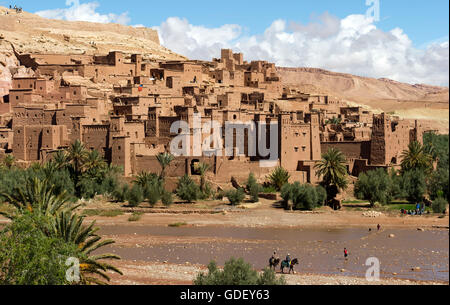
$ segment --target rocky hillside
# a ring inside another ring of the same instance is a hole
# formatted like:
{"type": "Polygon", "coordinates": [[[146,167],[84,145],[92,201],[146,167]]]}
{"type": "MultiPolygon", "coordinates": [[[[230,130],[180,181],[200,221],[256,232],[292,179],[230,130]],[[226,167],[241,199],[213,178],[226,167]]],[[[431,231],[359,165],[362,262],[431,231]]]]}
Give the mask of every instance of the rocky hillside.
{"type": "Polygon", "coordinates": [[[377,79],[332,72],[320,69],[306,68],[277,68],[284,83],[296,87],[307,93],[320,93],[327,94],[338,97],[347,101],[351,104],[357,105],[361,105],[376,112],[386,112],[397,115],[404,118],[428,120],[430,125],[430,129],[436,129],[444,133],[448,133],[449,117],[449,88],[418,84],[414,85],[402,83],[387,79],[377,79]]]}
{"type": "Polygon", "coordinates": [[[46,19],[27,12],[17,13],[13,10],[0,6],[0,96],[6,94],[13,74],[27,75],[31,73],[18,66],[18,62],[14,55],[11,43],[19,53],[70,54],[105,54],[114,50],[131,54],[136,53],[143,54],[145,59],[177,60],[186,58],[160,46],[158,34],[155,30],[147,28],[138,28],[116,24],[106,24],[86,22],[74,22],[46,19]]]}
{"type": "Polygon", "coordinates": [[[14,43],[16,50],[20,53],[46,53],[69,54],[105,54],[112,50],[121,51],[128,53],[138,53],[145,54],[147,58],[164,59],[179,59],[183,57],[161,46],[159,42],[158,33],[152,29],[140,27],[138,28],[116,24],[108,24],[85,22],[74,22],[46,19],[31,13],[24,12],[19,13],[0,6],[0,34],[4,40],[14,43]]]}

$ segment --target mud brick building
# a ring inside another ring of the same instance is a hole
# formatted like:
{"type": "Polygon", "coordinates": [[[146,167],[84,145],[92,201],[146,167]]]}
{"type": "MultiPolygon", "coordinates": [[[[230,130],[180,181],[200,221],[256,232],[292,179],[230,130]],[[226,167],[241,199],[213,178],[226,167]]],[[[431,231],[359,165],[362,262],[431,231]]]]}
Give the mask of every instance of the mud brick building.
{"type": "MultiPolygon", "coordinates": [[[[57,151],[67,147],[76,140],[82,141],[88,149],[97,149],[109,163],[122,166],[127,177],[143,171],[160,171],[155,155],[170,150],[171,142],[180,134],[171,128],[176,121],[187,122],[188,130],[185,135],[190,141],[190,151],[196,151],[195,133],[206,124],[220,124],[210,130],[219,129],[220,147],[211,147],[211,151],[225,150],[225,127],[227,123],[250,123],[258,132],[247,129],[233,131],[231,154],[214,155],[198,154],[177,157],[168,170],[168,176],[177,177],[185,174],[196,175],[195,166],[200,161],[211,165],[212,179],[218,182],[229,182],[231,178],[245,179],[250,171],[262,179],[277,166],[281,165],[291,173],[292,180],[313,183],[319,181],[313,168],[323,152],[334,146],[345,154],[349,173],[356,176],[361,172],[378,167],[395,167],[401,163],[401,152],[413,141],[422,141],[424,129],[420,122],[404,120],[384,114],[376,115],[360,107],[350,107],[344,102],[331,96],[305,94],[283,85],[274,64],[263,61],[244,62],[244,54],[222,49],[221,58],[210,61],[144,61],[140,54],[127,54],[120,52],[98,55],[18,54],[21,65],[34,71],[34,77],[14,77],[8,94],[0,98],[0,155],[12,154],[25,165],[48,160],[57,151]],[[256,147],[276,147],[277,159],[271,166],[260,166],[265,157],[256,147]],[[272,123],[277,129],[277,138],[264,137],[261,131],[272,123]],[[195,125],[194,114],[200,115],[200,128],[195,125]],[[253,143],[250,135],[256,135],[253,143]]],[[[211,135],[200,134],[201,143],[211,135]]]]}

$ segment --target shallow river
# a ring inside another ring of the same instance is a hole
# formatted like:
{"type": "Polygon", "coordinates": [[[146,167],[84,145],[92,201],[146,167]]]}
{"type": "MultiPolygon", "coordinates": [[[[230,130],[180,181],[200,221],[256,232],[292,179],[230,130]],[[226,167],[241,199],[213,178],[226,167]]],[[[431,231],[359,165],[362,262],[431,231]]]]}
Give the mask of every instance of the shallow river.
{"type": "Polygon", "coordinates": [[[335,274],[364,277],[368,267],[365,264],[367,258],[376,257],[380,260],[381,277],[390,277],[423,280],[449,281],[449,230],[428,230],[423,232],[410,229],[387,229],[380,232],[369,232],[363,229],[291,229],[210,227],[183,227],[177,228],[150,226],[103,226],[99,234],[116,235],[133,235],[151,237],[168,237],[172,242],[140,247],[127,248],[111,245],[108,250],[120,255],[123,259],[154,262],[186,263],[207,265],[213,258],[220,266],[231,257],[242,257],[256,268],[261,269],[268,265],[268,260],[275,249],[282,259],[289,252],[292,258],[299,258],[301,264],[296,266],[296,271],[303,273],[324,274],[335,274]],[[208,242],[195,242],[191,243],[181,242],[185,238],[208,239],[208,242]],[[345,260],[343,254],[344,247],[349,250],[349,259],[345,260]],[[420,271],[411,271],[415,267],[420,267],[420,271]],[[395,238],[389,238],[389,234],[394,234],[395,238]],[[174,242],[174,238],[180,240],[174,242]]]}

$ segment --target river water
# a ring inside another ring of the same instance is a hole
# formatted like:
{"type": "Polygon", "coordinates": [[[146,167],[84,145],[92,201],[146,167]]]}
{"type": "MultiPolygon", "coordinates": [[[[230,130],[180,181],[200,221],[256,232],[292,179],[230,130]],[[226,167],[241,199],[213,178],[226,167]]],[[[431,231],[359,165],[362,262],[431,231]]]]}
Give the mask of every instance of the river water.
{"type": "Polygon", "coordinates": [[[410,229],[386,229],[379,232],[353,228],[347,229],[301,229],[279,228],[205,227],[181,227],[177,228],[154,226],[130,226],[103,226],[99,234],[114,235],[127,235],[163,238],[167,237],[168,243],[161,242],[151,246],[125,247],[114,245],[101,251],[109,250],[119,255],[124,259],[153,262],[186,263],[207,265],[213,259],[221,266],[231,257],[242,257],[256,268],[261,269],[268,265],[268,260],[275,249],[282,259],[290,252],[292,258],[298,258],[300,262],[295,271],[302,273],[355,276],[364,277],[368,268],[365,264],[368,257],[377,257],[380,263],[381,277],[417,280],[449,281],[449,230],[434,230],[418,231],[410,229]],[[345,261],[343,253],[345,247],[349,250],[349,258],[345,261]],[[193,239],[193,242],[183,242],[183,239],[193,239]],[[416,267],[420,267],[420,271],[411,271],[416,267]],[[389,234],[394,234],[395,238],[389,238],[389,234]]]}

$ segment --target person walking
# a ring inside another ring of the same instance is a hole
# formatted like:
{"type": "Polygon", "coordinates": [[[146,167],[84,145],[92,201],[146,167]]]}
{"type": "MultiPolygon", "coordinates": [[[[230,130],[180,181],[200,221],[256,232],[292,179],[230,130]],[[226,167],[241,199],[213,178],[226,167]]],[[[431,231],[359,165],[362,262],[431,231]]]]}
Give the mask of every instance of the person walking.
{"type": "Polygon", "coordinates": [[[347,259],[348,257],[348,252],[347,248],[344,248],[344,258],[347,259]]]}

